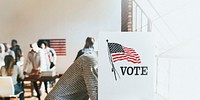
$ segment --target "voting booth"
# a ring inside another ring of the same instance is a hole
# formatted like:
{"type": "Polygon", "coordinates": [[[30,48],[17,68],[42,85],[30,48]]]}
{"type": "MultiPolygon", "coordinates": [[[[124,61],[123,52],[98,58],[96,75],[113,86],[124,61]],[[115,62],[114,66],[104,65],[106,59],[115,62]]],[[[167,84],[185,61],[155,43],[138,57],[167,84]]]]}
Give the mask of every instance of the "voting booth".
{"type": "Polygon", "coordinates": [[[154,43],[152,33],[148,32],[144,33],[143,32],[139,33],[130,32],[116,33],[112,33],[107,32],[99,34],[98,43],[99,48],[98,52],[99,62],[98,73],[99,77],[98,81],[99,87],[98,96],[99,100],[153,100],[153,86],[154,62],[154,43]]]}

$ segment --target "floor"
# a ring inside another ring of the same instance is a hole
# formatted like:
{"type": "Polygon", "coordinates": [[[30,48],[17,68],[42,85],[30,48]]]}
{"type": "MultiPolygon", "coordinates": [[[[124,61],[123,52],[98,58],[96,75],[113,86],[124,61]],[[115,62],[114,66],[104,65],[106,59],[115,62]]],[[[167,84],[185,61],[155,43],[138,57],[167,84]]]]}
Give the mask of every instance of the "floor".
{"type": "MultiPolygon", "coordinates": [[[[25,96],[25,99],[24,100],[38,100],[38,98],[36,96],[31,96],[31,92],[27,92],[27,90],[25,89],[25,94],[24,95],[25,96]]],[[[41,100],[44,100],[47,95],[47,94],[44,92],[44,87],[41,87],[41,89],[40,90],[42,91],[42,94],[41,94],[41,100]],[[43,88],[43,89],[42,89],[43,88]],[[43,90],[43,91],[42,90],[43,90]]],[[[50,92],[53,89],[53,87],[52,88],[48,88],[48,92],[50,92]]],[[[15,100],[15,98],[11,98],[10,100],[15,100]]],[[[58,79],[56,79],[56,83],[58,81],[58,79]]],[[[34,95],[36,95],[36,92],[34,92],[34,95]]]]}
{"type": "MultiPolygon", "coordinates": [[[[37,97],[33,96],[31,96],[31,92],[25,92],[25,100],[38,100],[37,97]]],[[[154,93],[154,97],[153,100],[166,100],[168,99],[164,98],[158,94],[154,93]]],[[[47,95],[45,92],[42,92],[41,96],[41,100],[44,100],[47,95]]],[[[53,88],[52,86],[52,88],[48,88],[49,93],[53,88]]],[[[10,100],[15,100],[15,98],[11,98],[10,100]]],[[[57,78],[56,83],[58,80],[57,78]]],[[[35,93],[34,93],[35,95],[37,94],[35,93]]],[[[42,88],[41,90],[43,90],[42,88]]],[[[25,89],[25,91],[26,91],[26,90],[25,89]]]]}
{"type": "MultiPolygon", "coordinates": [[[[168,100],[166,99],[165,99],[162,97],[156,94],[154,94],[154,96],[153,100],[168,100]]],[[[31,97],[29,98],[25,98],[25,100],[39,100],[35,97],[31,97]]],[[[47,94],[45,93],[43,93],[41,97],[41,100],[44,100],[47,94]]],[[[30,95],[30,93],[26,93],[26,95],[30,95]]],[[[12,99],[11,98],[11,100],[12,100],[12,99]]],[[[14,100],[14,99],[13,98],[13,100],[14,100]]]]}
{"type": "MultiPolygon", "coordinates": [[[[25,93],[25,100],[38,100],[37,97],[30,97],[31,94],[29,93],[25,93]]],[[[45,93],[44,92],[41,96],[41,100],[44,100],[47,94],[45,93]]],[[[11,98],[10,100],[15,100],[15,98],[11,98]]]]}
{"type": "MultiPolygon", "coordinates": [[[[37,97],[26,97],[25,100],[38,100],[37,97]]],[[[42,93],[41,98],[41,100],[44,100],[47,94],[46,93],[42,93]]],[[[26,92],[25,96],[27,95],[31,95],[27,93],[26,92]]]]}
{"type": "MultiPolygon", "coordinates": [[[[29,92],[25,92],[25,100],[37,100],[39,99],[35,96],[32,96],[31,98],[31,93],[29,92]]],[[[40,93],[42,93],[40,98],[42,99],[40,100],[44,100],[47,95],[45,91],[43,90],[45,90],[44,87],[45,86],[41,87],[40,91],[41,89],[42,92],[40,93]]],[[[54,88],[52,87],[50,88],[48,88],[48,92],[49,92],[54,88]]],[[[56,79],[56,83],[58,80],[60,79],[56,79]]],[[[34,95],[36,95],[36,92],[34,92],[34,95]]],[[[43,85],[44,85],[44,84],[43,83],[43,85]]],[[[25,89],[25,91],[26,91],[26,90],[25,89]]]]}

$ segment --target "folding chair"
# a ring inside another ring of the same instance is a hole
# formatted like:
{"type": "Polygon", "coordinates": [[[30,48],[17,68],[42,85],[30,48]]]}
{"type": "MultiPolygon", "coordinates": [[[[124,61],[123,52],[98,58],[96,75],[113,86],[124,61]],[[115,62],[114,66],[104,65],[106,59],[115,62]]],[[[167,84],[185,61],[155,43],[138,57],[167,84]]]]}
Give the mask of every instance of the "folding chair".
{"type": "Polygon", "coordinates": [[[0,96],[1,98],[10,97],[15,97],[16,99],[17,100],[18,100],[20,94],[24,92],[22,91],[19,93],[15,95],[14,93],[15,89],[14,91],[14,85],[11,77],[0,77],[0,96]]]}

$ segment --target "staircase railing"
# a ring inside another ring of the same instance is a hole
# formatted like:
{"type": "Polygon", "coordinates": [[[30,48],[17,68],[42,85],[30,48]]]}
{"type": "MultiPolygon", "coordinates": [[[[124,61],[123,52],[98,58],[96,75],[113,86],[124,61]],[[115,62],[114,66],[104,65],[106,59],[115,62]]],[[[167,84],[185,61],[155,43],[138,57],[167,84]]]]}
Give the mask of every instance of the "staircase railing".
{"type": "Polygon", "coordinates": [[[147,14],[145,12],[139,4],[134,0],[122,0],[122,31],[135,32],[151,32],[152,28],[151,21],[147,14]]]}

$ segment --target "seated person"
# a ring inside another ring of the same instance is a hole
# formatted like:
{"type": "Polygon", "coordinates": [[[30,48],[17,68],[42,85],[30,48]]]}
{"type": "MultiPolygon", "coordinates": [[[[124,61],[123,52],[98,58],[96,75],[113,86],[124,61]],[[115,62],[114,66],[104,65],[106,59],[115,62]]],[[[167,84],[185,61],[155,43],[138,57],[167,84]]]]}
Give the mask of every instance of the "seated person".
{"type": "MultiPolygon", "coordinates": [[[[23,91],[23,89],[19,83],[17,83],[17,78],[19,75],[19,78],[23,79],[24,77],[24,76],[20,68],[16,65],[14,65],[14,61],[15,62],[13,57],[11,56],[13,55],[6,55],[4,59],[5,65],[1,67],[0,72],[0,76],[10,76],[12,78],[14,85],[15,90],[15,94],[17,94],[22,91],[23,91]]],[[[20,95],[20,100],[24,100],[24,93],[23,93],[21,94],[20,95]]]]}
{"type": "Polygon", "coordinates": [[[59,80],[55,86],[46,97],[45,100],[88,100],[90,97],[90,100],[98,100],[98,84],[97,73],[95,69],[98,63],[97,60],[97,56],[96,52],[92,51],[91,51],[87,53],[86,53],[81,56],[76,60],[74,62],[67,70],[62,76],[59,80]]]}

